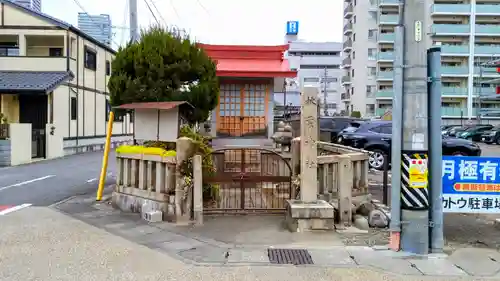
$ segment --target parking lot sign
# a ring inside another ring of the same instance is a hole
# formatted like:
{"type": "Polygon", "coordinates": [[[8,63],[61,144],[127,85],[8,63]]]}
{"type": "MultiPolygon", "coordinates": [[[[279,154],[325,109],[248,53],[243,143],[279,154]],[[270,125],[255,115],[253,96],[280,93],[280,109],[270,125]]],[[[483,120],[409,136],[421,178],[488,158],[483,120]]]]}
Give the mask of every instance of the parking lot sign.
{"type": "Polygon", "coordinates": [[[443,203],[443,211],[446,213],[500,213],[500,158],[488,157],[473,157],[451,156],[444,156],[442,163],[443,203]]]}

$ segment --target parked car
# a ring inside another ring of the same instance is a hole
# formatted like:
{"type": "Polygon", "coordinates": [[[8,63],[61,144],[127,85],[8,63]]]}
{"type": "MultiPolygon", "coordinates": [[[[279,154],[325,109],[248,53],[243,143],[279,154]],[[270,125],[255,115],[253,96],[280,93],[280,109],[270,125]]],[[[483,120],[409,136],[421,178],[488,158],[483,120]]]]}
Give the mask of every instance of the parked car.
{"type": "Polygon", "coordinates": [[[337,140],[336,141],[341,144],[342,143],[344,138],[343,135],[344,134],[356,131],[365,121],[353,121],[348,124],[348,127],[344,128],[337,136],[337,140]]]}
{"type": "Polygon", "coordinates": [[[491,128],[494,126],[487,124],[469,124],[471,125],[466,125],[458,127],[452,128],[447,135],[453,137],[457,137],[467,130],[478,127],[487,127],[491,128]]]}
{"type": "Polygon", "coordinates": [[[493,127],[494,126],[487,124],[483,124],[485,125],[480,125],[472,126],[463,131],[459,132],[456,133],[456,137],[464,139],[466,139],[474,141],[480,141],[483,133],[492,129],[493,127]]]}
{"type": "MultiPolygon", "coordinates": [[[[342,144],[361,149],[367,150],[372,152],[369,158],[369,164],[371,168],[382,170],[385,162],[386,161],[390,161],[391,153],[392,129],[392,125],[391,121],[367,121],[354,131],[342,134],[343,138],[342,144]]],[[[479,146],[471,141],[470,140],[446,137],[443,137],[442,147],[443,151],[443,155],[466,156],[481,156],[481,150],[479,146]]]]}
{"type": "Polygon", "coordinates": [[[500,145],[500,126],[495,126],[490,130],[483,133],[481,137],[481,141],[488,144],[495,143],[500,145]]]}
{"type": "Polygon", "coordinates": [[[443,136],[447,136],[453,129],[453,132],[461,127],[460,125],[444,125],[442,126],[441,127],[441,133],[443,136]]]}
{"type": "Polygon", "coordinates": [[[322,133],[326,132],[330,133],[330,141],[332,142],[336,142],[338,134],[344,129],[348,127],[351,122],[362,121],[363,121],[363,119],[348,117],[321,117],[319,120],[320,132],[322,133]]]}

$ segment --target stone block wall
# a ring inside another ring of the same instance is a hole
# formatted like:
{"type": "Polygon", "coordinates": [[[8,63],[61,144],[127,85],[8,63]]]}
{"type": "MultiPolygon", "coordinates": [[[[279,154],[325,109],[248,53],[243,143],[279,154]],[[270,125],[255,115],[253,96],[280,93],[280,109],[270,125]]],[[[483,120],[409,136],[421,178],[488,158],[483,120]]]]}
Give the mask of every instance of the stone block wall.
{"type": "Polygon", "coordinates": [[[10,140],[0,140],[0,167],[12,166],[11,165],[11,145],[10,140]]]}

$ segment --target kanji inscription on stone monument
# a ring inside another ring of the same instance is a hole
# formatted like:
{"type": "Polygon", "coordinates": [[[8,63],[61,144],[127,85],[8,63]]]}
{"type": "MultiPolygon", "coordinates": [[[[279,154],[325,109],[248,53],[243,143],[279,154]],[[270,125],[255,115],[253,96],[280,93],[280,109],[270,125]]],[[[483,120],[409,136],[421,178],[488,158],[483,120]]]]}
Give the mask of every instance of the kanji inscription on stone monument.
{"type": "Polygon", "coordinates": [[[301,154],[301,186],[300,190],[301,194],[301,200],[307,202],[317,201],[317,152],[318,130],[318,112],[316,98],[317,100],[318,90],[314,87],[304,87],[301,96],[301,103],[302,107],[300,133],[301,131],[301,146],[300,150],[301,154]]]}

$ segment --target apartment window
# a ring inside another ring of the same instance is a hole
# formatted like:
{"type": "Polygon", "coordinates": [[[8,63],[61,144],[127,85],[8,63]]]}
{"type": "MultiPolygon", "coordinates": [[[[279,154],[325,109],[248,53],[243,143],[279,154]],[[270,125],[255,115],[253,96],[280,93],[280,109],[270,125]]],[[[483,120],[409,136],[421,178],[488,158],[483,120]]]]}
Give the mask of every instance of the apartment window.
{"type": "Polygon", "coordinates": [[[317,77],[305,77],[304,80],[304,82],[316,83],[319,82],[319,78],[317,77]]]}
{"type": "Polygon", "coordinates": [[[321,80],[324,84],[324,82],[329,83],[336,82],[339,80],[335,77],[327,77],[325,78],[324,78],[321,80]]]}
{"type": "Polygon", "coordinates": [[[49,48],[49,56],[52,57],[62,57],[63,55],[63,49],[61,48],[49,48]]]}
{"type": "Polygon", "coordinates": [[[370,48],[369,50],[368,48],[368,59],[371,60],[375,60],[376,55],[377,51],[378,50],[374,48],[370,48]]]}
{"type": "Polygon", "coordinates": [[[357,34],[353,33],[353,41],[356,41],[356,35],[357,34]]]}
{"type": "Polygon", "coordinates": [[[368,76],[375,76],[376,74],[376,68],[374,67],[367,67],[367,72],[368,76]]]}
{"type": "Polygon", "coordinates": [[[19,47],[16,42],[0,42],[0,56],[19,56],[19,47]]]}
{"type": "Polygon", "coordinates": [[[85,46],[84,55],[84,62],[85,68],[93,70],[96,70],[97,62],[97,52],[85,46]]]}
{"type": "Polygon", "coordinates": [[[368,33],[368,39],[375,39],[376,34],[376,30],[369,30],[368,33]]]}
{"type": "Polygon", "coordinates": [[[353,68],[351,71],[351,77],[354,77],[354,73],[355,73],[353,68]]]}
{"type": "Polygon", "coordinates": [[[339,69],[340,67],[340,65],[300,65],[300,69],[339,69]]]}
{"type": "Polygon", "coordinates": [[[106,75],[108,75],[108,77],[111,73],[111,65],[109,60],[107,60],[106,63],[106,75]]]}
{"type": "Polygon", "coordinates": [[[357,4],[357,0],[354,0],[354,6],[358,5],[357,4]]]}
{"type": "Polygon", "coordinates": [[[287,55],[294,56],[339,56],[340,54],[340,52],[324,52],[320,51],[310,52],[301,52],[291,51],[287,53],[289,54],[287,55]]]}
{"type": "Polygon", "coordinates": [[[71,97],[71,110],[70,114],[71,116],[71,120],[77,120],[78,110],[77,98],[75,97],[71,97]]]}
{"type": "Polygon", "coordinates": [[[353,51],[352,56],[353,59],[355,59],[355,51],[353,51]]]}
{"type": "Polygon", "coordinates": [[[353,18],[353,22],[355,25],[356,21],[356,16],[354,14],[353,18]]]}

